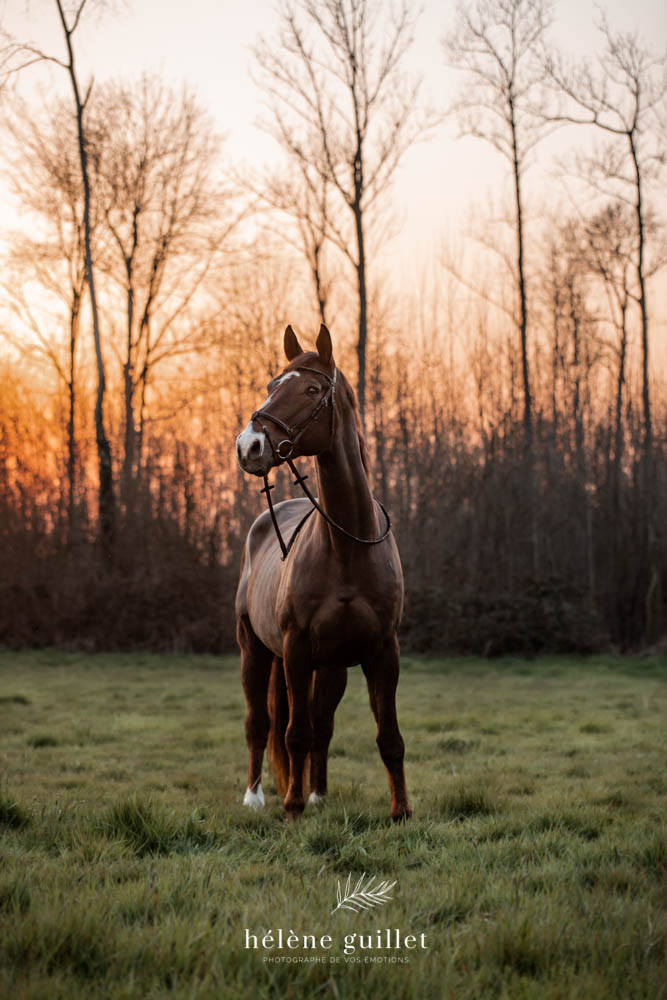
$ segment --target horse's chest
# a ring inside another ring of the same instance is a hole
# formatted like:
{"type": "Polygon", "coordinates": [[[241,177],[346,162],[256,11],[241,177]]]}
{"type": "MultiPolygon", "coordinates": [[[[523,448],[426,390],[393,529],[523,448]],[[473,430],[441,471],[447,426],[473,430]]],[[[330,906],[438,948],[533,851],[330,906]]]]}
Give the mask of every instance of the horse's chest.
{"type": "Polygon", "coordinates": [[[396,625],[400,612],[400,593],[397,580],[393,580],[394,586],[385,577],[380,586],[366,576],[362,587],[354,579],[346,578],[334,569],[328,573],[317,574],[307,581],[302,578],[300,586],[292,587],[285,591],[285,599],[279,619],[284,631],[296,630],[309,645],[314,666],[347,666],[356,664],[370,657],[396,625]]]}
{"type": "Polygon", "coordinates": [[[308,629],[313,659],[316,665],[350,666],[367,658],[380,642],[383,629],[376,609],[365,597],[328,595],[313,611],[308,629]]]}

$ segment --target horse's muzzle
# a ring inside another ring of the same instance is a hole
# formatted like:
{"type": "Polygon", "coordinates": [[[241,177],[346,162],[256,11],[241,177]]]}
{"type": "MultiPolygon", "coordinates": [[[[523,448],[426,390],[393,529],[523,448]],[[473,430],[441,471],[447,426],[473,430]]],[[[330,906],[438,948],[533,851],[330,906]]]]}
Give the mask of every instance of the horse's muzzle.
{"type": "Polygon", "coordinates": [[[237,438],[236,445],[237,459],[241,468],[248,473],[259,476],[265,476],[274,464],[273,452],[263,431],[257,431],[252,428],[252,420],[237,438]]]}

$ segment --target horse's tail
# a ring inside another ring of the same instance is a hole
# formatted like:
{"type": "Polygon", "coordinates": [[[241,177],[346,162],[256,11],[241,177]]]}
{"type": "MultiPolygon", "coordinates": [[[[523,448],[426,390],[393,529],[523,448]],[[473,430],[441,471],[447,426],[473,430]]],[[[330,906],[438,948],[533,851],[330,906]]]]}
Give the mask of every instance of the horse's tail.
{"type": "MultiPolygon", "coordinates": [[[[268,694],[268,707],[270,722],[267,748],[270,767],[275,780],[279,796],[283,797],[287,791],[289,780],[289,759],[285,739],[289,718],[289,709],[286,683],[282,658],[275,656],[272,662],[268,694]]],[[[304,784],[306,788],[309,781],[309,756],[304,771],[304,784]]]]}

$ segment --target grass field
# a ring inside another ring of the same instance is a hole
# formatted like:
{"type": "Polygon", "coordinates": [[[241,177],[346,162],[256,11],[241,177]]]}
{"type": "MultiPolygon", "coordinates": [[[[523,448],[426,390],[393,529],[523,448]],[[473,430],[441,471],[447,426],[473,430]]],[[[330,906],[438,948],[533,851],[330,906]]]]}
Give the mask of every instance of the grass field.
{"type": "Polygon", "coordinates": [[[405,659],[399,687],[399,716],[406,745],[406,772],[415,818],[399,827],[389,821],[389,796],[361,671],[352,671],[331,748],[329,802],[286,826],[271,778],[264,779],[268,807],[259,815],[240,807],[245,781],[244,704],[236,658],[78,655],[47,652],[0,653],[0,996],[16,998],[302,997],[369,998],[579,998],[628,1000],[665,997],[667,814],[667,664],[664,658],[643,660],[429,661],[405,659]],[[386,905],[357,914],[336,907],[336,886],[350,874],[397,882],[386,905]],[[278,930],[317,937],[316,947],[276,948],[278,930]],[[275,947],[263,950],[261,937],[272,930],[275,947]],[[258,938],[258,948],[246,948],[246,930],[258,938]]]}

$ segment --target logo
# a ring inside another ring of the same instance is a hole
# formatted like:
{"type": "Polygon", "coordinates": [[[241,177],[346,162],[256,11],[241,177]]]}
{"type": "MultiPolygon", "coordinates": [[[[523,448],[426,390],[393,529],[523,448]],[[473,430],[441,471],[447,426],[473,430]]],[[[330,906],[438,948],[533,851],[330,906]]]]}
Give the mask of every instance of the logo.
{"type": "Polygon", "coordinates": [[[356,913],[373,907],[382,905],[392,899],[388,894],[397,883],[396,881],[391,882],[385,881],[374,885],[376,876],[371,876],[364,887],[365,871],[352,891],[351,888],[351,872],[348,876],[343,896],[340,880],[337,884],[337,905],[331,912],[330,916],[339,909],[351,910],[356,913]]]}
{"type": "MultiPolygon", "coordinates": [[[[244,949],[259,952],[263,962],[313,963],[383,963],[404,964],[410,962],[412,951],[427,951],[426,933],[406,933],[399,927],[389,927],[342,934],[323,933],[321,928],[298,929],[279,927],[252,931],[245,927],[244,949]]],[[[366,877],[365,871],[353,887],[351,872],[342,886],[340,879],[336,887],[336,906],[329,912],[329,918],[341,908],[359,914],[363,910],[370,910],[383,905],[394,898],[389,894],[398,881],[378,881],[376,876],[366,877]]]]}

